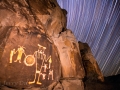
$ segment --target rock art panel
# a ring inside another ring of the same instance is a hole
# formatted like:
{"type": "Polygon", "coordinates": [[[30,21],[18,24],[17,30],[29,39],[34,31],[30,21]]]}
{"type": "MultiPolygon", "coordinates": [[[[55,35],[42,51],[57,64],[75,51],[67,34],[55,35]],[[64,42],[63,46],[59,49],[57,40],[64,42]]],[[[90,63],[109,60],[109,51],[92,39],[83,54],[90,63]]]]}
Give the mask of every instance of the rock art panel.
{"type": "Polygon", "coordinates": [[[12,30],[8,39],[5,45],[4,51],[0,60],[0,65],[1,63],[0,70],[1,74],[0,75],[0,80],[2,84],[10,87],[14,87],[19,88],[17,87],[24,88],[31,86],[46,87],[53,83],[54,82],[58,81],[60,78],[60,61],[59,59],[57,50],[55,46],[49,40],[47,36],[38,34],[28,34],[28,33],[23,36],[18,33],[17,30],[13,29],[12,30]],[[41,37],[36,37],[39,35],[41,37]]]}

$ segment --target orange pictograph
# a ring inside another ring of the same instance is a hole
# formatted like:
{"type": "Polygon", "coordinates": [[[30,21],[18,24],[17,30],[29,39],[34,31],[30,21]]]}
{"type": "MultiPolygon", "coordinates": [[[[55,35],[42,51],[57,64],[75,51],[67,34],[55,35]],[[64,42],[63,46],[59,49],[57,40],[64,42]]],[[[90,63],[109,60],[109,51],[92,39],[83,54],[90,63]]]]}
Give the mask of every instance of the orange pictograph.
{"type": "Polygon", "coordinates": [[[14,62],[20,61],[18,62],[21,63],[21,59],[23,54],[26,55],[25,52],[24,48],[26,47],[20,46],[17,50],[16,52],[18,52],[17,58],[14,62]]]}
{"type": "Polygon", "coordinates": [[[36,70],[35,68],[34,80],[28,82],[29,84],[33,84],[35,83],[40,85],[42,84],[40,80],[40,76],[42,79],[43,80],[52,80],[54,79],[53,75],[53,71],[51,67],[52,63],[52,59],[51,55],[47,57],[45,53],[45,51],[47,48],[39,44],[36,46],[38,46],[38,50],[33,52],[34,53],[30,55],[26,55],[25,50],[28,50],[24,48],[26,47],[21,46],[20,45],[16,51],[14,50],[16,49],[12,49],[10,52],[10,59],[9,63],[13,63],[12,60],[13,62],[13,56],[16,55],[17,55],[16,60],[15,59],[14,64],[15,62],[19,61],[19,63],[22,63],[22,61],[25,65],[30,67],[31,66],[35,65],[36,70]],[[41,65],[38,64],[38,61],[42,62],[41,63],[41,65]],[[24,55],[24,60],[22,60],[23,58],[24,55]],[[47,72],[48,70],[48,74],[47,72]]]}
{"type": "Polygon", "coordinates": [[[15,53],[15,49],[14,49],[10,51],[10,62],[8,63],[12,63],[13,57],[13,56],[15,53]]]}

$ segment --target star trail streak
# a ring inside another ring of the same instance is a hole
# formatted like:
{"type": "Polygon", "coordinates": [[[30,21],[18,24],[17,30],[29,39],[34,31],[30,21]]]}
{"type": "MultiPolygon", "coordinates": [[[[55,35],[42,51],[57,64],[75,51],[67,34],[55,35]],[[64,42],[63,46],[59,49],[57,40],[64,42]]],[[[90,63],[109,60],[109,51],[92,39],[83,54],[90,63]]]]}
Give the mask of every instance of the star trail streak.
{"type": "Polygon", "coordinates": [[[59,4],[61,7],[62,8],[66,9],[68,13],[67,16],[67,28],[72,30],[76,37],[78,41],[80,41],[88,43],[91,48],[92,52],[96,59],[104,75],[104,76],[108,76],[120,74],[120,0],[57,0],[59,4]]]}

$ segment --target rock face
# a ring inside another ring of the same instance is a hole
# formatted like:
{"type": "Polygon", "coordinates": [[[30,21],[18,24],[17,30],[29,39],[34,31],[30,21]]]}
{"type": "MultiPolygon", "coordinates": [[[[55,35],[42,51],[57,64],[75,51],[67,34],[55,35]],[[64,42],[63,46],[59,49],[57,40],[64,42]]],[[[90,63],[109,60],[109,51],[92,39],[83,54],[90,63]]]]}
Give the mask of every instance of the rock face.
{"type": "Polygon", "coordinates": [[[67,31],[62,32],[58,38],[54,37],[54,38],[52,37],[55,44],[58,49],[59,54],[60,58],[62,71],[62,74],[61,79],[62,77],[61,83],[64,89],[62,90],[84,90],[84,86],[82,80],[84,78],[85,74],[82,62],[82,60],[79,50],[78,42],[76,40],[73,34],[70,30],[65,30],[67,31]]]}
{"type": "Polygon", "coordinates": [[[14,88],[23,88],[38,87],[45,88],[49,86],[51,86],[48,88],[52,88],[52,85],[60,80],[61,74],[61,66],[57,48],[56,47],[51,37],[52,36],[56,37],[62,31],[66,28],[66,21],[65,10],[62,10],[58,5],[56,1],[57,0],[5,0],[1,0],[0,3],[0,69],[1,67],[0,71],[0,84],[14,88]]]}
{"type": "Polygon", "coordinates": [[[85,76],[89,81],[89,79],[92,80],[99,80],[103,82],[104,80],[103,74],[102,73],[94,57],[88,44],[86,43],[79,42],[80,51],[81,53],[82,59],[84,66],[86,74],[85,76]]]}
{"type": "Polygon", "coordinates": [[[79,51],[79,47],[77,42],[73,34],[70,30],[65,30],[67,31],[62,32],[58,38],[53,38],[53,40],[58,49],[58,50],[60,57],[62,68],[62,78],[80,78],[80,79],[84,78],[85,72],[84,74],[84,69],[82,63],[82,59],[79,51]]]}
{"type": "Polygon", "coordinates": [[[60,62],[57,50],[55,46],[49,40],[46,36],[38,34],[32,34],[34,33],[29,34],[25,34],[22,36],[19,34],[17,29],[13,28],[10,29],[12,29],[10,34],[6,42],[5,46],[4,51],[1,58],[0,73],[1,82],[2,84],[10,87],[21,88],[26,88],[31,86],[42,87],[46,87],[55,82],[59,81],[60,77],[61,77],[60,62]]]}
{"type": "Polygon", "coordinates": [[[66,14],[67,14],[66,10],[60,8],[56,0],[0,0],[0,69],[0,83],[2,89],[5,90],[11,90],[8,87],[20,89],[23,88],[26,90],[80,90],[84,90],[84,86],[82,80],[84,78],[85,74],[83,64],[84,61],[89,59],[95,68],[97,68],[96,71],[100,77],[101,73],[99,73],[99,72],[97,64],[94,60],[92,61],[88,57],[88,59],[84,59],[82,52],[80,52],[81,48],[72,32],[70,30],[66,29],[66,14]],[[82,53],[82,58],[81,56],[82,53]],[[83,58],[83,62],[82,61],[83,58]]]}

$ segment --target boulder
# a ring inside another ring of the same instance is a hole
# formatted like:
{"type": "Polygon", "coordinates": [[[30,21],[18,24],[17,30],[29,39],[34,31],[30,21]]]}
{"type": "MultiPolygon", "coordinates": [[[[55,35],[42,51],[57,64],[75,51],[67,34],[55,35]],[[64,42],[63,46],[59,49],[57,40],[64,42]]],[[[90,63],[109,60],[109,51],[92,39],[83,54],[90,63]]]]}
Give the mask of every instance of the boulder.
{"type": "Polygon", "coordinates": [[[43,87],[41,88],[47,87],[55,82],[59,81],[59,80],[61,76],[61,66],[59,57],[57,49],[53,42],[51,38],[51,36],[58,37],[60,32],[65,30],[66,28],[66,11],[60,8],[56,0],[5,0],[1,0],[0,3],[0,68],[2,68],[0,71],[0,83],[3,85],[8,86],[14,88],[20,88],[39,87],[43,87]]]}
{"type": "MultiPolygon", "coordinates": [[[[91,52],[89,47],[83,44],[84,43],[79,44],[71,30],[66,29],[67,20],[67,16],[66,18],[67,11],[63,9],[61,9],[57,2],[57,0],[0,0],[0,69],[0,81],[1,87],[6,86],[5,88],[11,87],[10,89],[16,88],[17,89],[22,89],[24,88],[25,90],[29,89],[34,90],[84,90],[84,86],[82,80],[85,76],[85,70],[88,70],[89,67],[92,67],[93,72],[96,73],[97,77],[102,80],[102,74],[91,52]]],[[[88,75],[89,70],[86,74],[88,75]]]]}
{"type": "Polygon", "coordinates": [[[84,78],[85,72],[84,73],[84,68],[82,63],[82,59],[79,51],[79,47],[76,39],[72,32],[73,31],[67,30],[63,32],[62,31],[59,37],[58,38],[56,37],[57,38],[54,37],[52,38],[54,43],[56,46],[58,50],[60,58],[62,70],[62,78],[74,78],[72,77],[77,78],[82,78],[80,79],[84,78]]]}
{"type": "Polygon", "coordinates": [[[85,76],[87,79],[94,80],[99,80],[103,82],[104,80],[103,74],[102,73],[99,67],[95,58],[94,57],[88,44],[86,43],[79,42],[79,46],[82,58],[82,59],[84,66],[86,74],[85,76]]]}
{"type": "Polygon", "coordinates": [[[54,44],[52,44],[49,40],[47,36],[37,33],[30,33],[32,34],[27,33],[23,35],[20,34],[16,28],[11,28],[11,31],[9,36],[6,42],[5,43],[4,51],[3,52],[0,61],[0,68],[3,68],[1,69],[0,70],[0,78],[1,84],[7,86],[15,88],[26,88],[34,86],[35,87],[43,87],[43,88],[48,86],[54,82],[60,81],[59,80],[61,76],[61,68],[60,61],[57,50],[54,44]]]}

